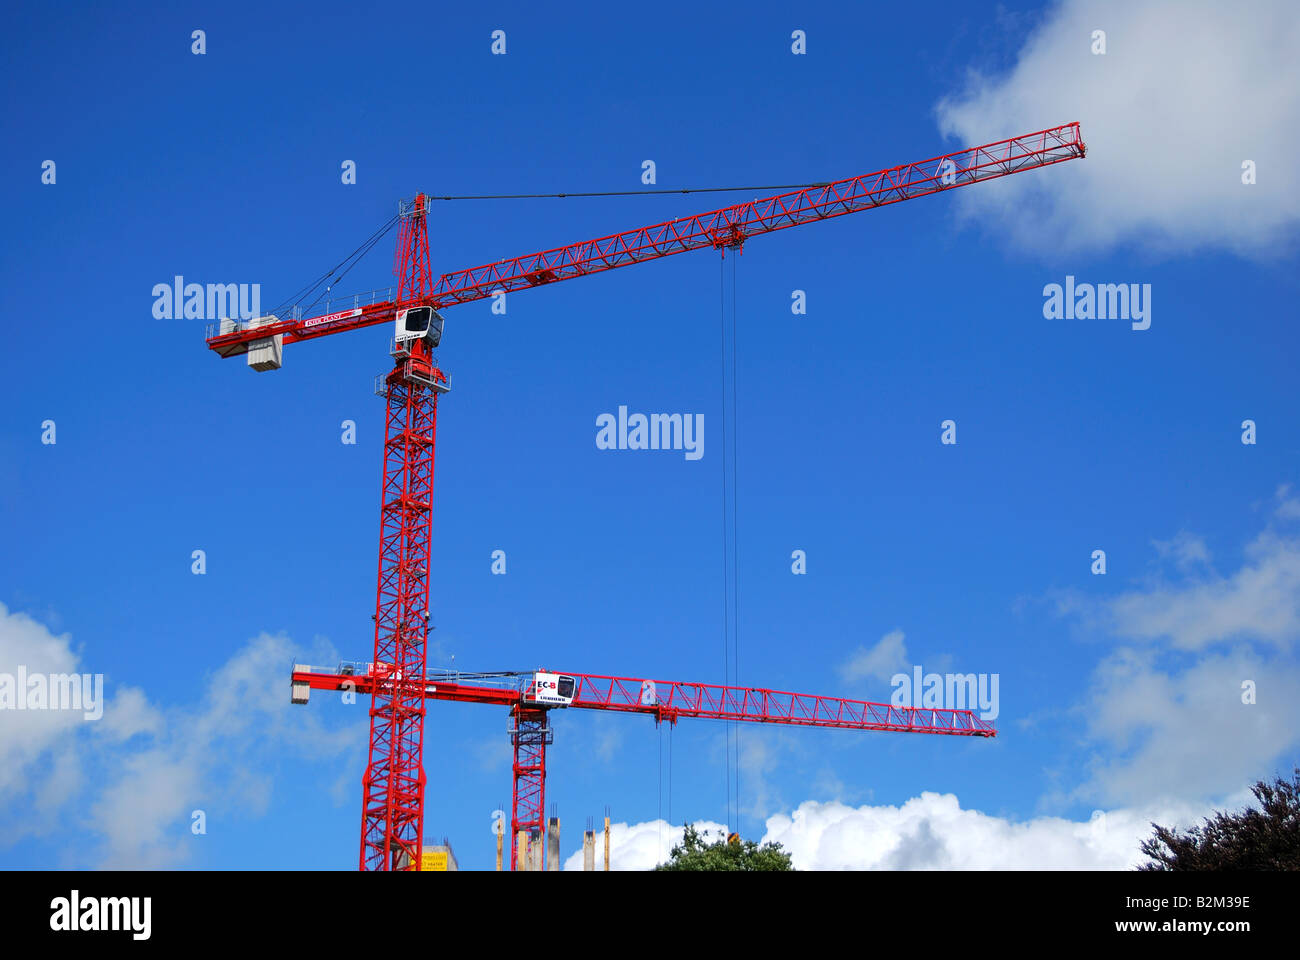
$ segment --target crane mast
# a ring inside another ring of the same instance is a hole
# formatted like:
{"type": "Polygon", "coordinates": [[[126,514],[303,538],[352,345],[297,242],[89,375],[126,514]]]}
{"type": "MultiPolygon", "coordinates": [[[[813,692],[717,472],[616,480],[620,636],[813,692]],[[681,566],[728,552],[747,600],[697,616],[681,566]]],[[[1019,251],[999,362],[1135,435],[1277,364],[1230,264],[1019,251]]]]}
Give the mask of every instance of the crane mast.
{"type": "MultiPolygon", "coordinates": [[[[422,760],[427,649],[432,542],[432,503],[438,398],[451,384],[432,354],[443,334],[442,308],[694,250],[740,248],[749,237],[901,202],[1083,157],[1087,150],[1076,122],[873,172],[564,246],[433,276],[427,232],[428,196],[422,193],[399,205],[400,226],[394,265],[396,292],[353,298],[349,305],[307,317],[295,306],[288,317],[226,318],[208,332],[207,346],[221,357],[245,356],[250,367],[261,372],[281,367],[283,345],[392,322],[392,369],[376,383],[386,406],[373,662],[391,665],[389,679],[371,689],[369,752],[365,775],[359,864],[362,870],[393,869],[400,863],[420,862],[425,784],[422,760]]],[[[546,744],[550,742],[545,709],[521,700],[512,703],[516,821],[541,824],[546,744]]],[[[754,720],[744,697],[739,705],[718,705],[731,719],[754,720]]],[[[659,720],[677,721],[677,707],[656,706],[659,720]]],[[[774,713],[765,722],[800,722],[791,715],[779,720],[774,713]]],[[[819,716],[819,726],[860,726],[827,722],[819,716]]],[[[602,709],[621,709],[612,697],[602,709]]]]}
{"type": "MultiPolygon", "coordinates": [[[[419,862],[422,840],[425,779],[422,756],[425,709],[421,685],[425,675],[432,538],[432,507],[438,396],[448,389],[447,379],[430,353],[438,338],[424,335],[395,343],[392,352],[395,362],[380,388],[386,403],[379,554],[373,661],[393,664],[410,683],[389,683],[375,690],[371,700],[369,755],[365,774],[360,856],[361,870],[390,869],[401,860],[419,862]]],[[[417,196],[403,217],[397,245],[399,300],[418,300],[428,293],[431,274],[424,198],[417,196]]]]}

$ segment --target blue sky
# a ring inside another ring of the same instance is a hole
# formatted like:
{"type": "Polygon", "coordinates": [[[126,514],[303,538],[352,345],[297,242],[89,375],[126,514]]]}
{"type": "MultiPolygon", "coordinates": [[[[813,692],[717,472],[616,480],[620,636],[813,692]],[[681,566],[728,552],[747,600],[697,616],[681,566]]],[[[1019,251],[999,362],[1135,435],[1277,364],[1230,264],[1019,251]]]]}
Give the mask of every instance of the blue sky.
{"type": "MultiPolygon", "coordinates": [[[[171,5],[157,11],[76,5],[6,9],[3,295],[8,324],[0,434],[0,673],[19,663],[104,674],[109,706],[99,726],[0,713],[0,865],[352,868],[357,852],[365,712],[318,696],[306,710],[287,704],[291,660],[365,659],[371,650],[382,409],[370,382],[387,367],[387,329],[288,346],[282,371],[260,375],[205,350],[203,321],[153,318],[155,283],[258,283],[269,307],[344,257],[417,190],[453,194],[641,190],[642,161],[655,161],[659,187],[794,183],[844,177],[1078,119],[1090,157],[1002,181],[750,240],[737,264],[741,679],[752,685],[886,701],[892,667],[1000,675],[999,737],[992,741],[755,728],[742,731],[741,832],[761,838],[801,804],[807,824],[856,816],[896,842],[893,864],[846,834],[786,835],[808,865],[916,865],[917,823],[948,824],[937,866],[995,859],[1004,846],[976,840],[1029,823],[1073,838],[1099,809],[1115,823],[1109,842],[1062,848],[1055,866],[1112,864],[1155,815],[1189,816],[1296,761],[1300,620],[1297,472],[1294,65],[1260,78],[1250,68],[1297,30],[1296,12],[1265,4],[1249,24],[1195,6],[1173,38],[1118,5],[931,5],[922,30],[912,8],[757,3],[717,12],[686,4],[566,12],[504,3],[485,11],[321,3],[299,12],[273,4],[171,5]],[[1151,284],[1152,322],[1044,319],[1043,288],[1070,275],[1082,282],[1151,284]],[[922,794],[954,795],[968,816],[953,820],[922,794]],[[1259,681],[1258,702],[1241,704],[1241,681],[1259,681]],[[807,291],[807,315],[791,315],[791,291],[807,291]],[[940,422],[952,418],[959,442],[941,445],[940,422]],[[790,573],[794,549],[807,551],[807,575],[790,573]],[[807,54],[791,53],[792,30],[807,31],[807,54]],[[344,419],[356,420],[357,444],[339,442],[344,419]],[[191,574],[192,550],[206,551],[207,574],[191,574]],[[206,54],[191,54],[192,30],[206,31],[206,54]],[[506,31],[506,55],[490,53],[494,29],[506,31]],[[206,811],[207,834],[191,834],[194,809],[206,811]]],[[[708,682],[723,680],[719,262],[698,252],[513,295],[503,317],[482,302],[450,308],[440,359],[454,382],[439,411],[432,608],[437,655],[467,669],[554,669],[708,682]],[[619,408],[705,415],[705,457],[597,450],[594,418],[619,408]],[[495,549],[508,555],[507,576],[489,571],[495,549]]],[[[667,735],[644,718],[558,713],[547,793],[565,824],[564,857],[576,851],[584,820],[608,805],[632,837],[668,833],[667,735]]],[[[727,195],[437,203],[429,224],[435,274],[725,205],[727,195]]],[[[464,867],[491,868],[490,813],[510,799],[505,711],[436,703],[426,728],[427,837],[450,836],[464,867]]],[[[672,824],[726,819],[721,727],[686,721],[672,734],[672,824]]],[[[391,283],[390,237],[346,278],[344,293],[391,283]]]]}

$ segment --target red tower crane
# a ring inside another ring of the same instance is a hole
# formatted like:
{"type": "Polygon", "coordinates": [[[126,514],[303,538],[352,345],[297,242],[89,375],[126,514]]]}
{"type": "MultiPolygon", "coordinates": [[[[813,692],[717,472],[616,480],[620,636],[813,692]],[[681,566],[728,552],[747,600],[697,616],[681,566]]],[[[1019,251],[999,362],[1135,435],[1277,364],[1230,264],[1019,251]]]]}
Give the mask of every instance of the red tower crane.
{"type": "MultiPolygon", "coordinates": [[[[920,197],[1083,157],[1087,151],[1076,122],[883,170],[455,272],[433,279],[427,234],[427,194],[399,205],[400,230],[395,261],[396,292],[353,298],[346,308],[304,318],[296,307],[289,317],[267,316],[244,321],[224,320],[207,338],[208,347],[223,357],[246,355],[249,366],[261,372],[281,367],[283,345],[384,323],[394,323],[393,367],[376,388],[387,401],[373,662],[391,664],[401,681],[379,686],[372,696],[369,759],[365,774],[360,869],[390,869],[402,857],[417,859],[422,845],[424,781],[422,755],[437,398],[449,389],[449,379],[432,356],[442,337],[441,308],[692,250],[740,248],[748,237],[920,197]]],[[[529,739],[534,721],[520,715],[519,738],[529,739]]]]}
{"type": "MultiPolygon", "coordinates": [[[[568,707],[649,715],[658,723],[694,718],[861,730],[976,737],[996,737],[996,727],[970,710],[909,707],[756,688],[556,672],[541,670],[533,672],[467,673],[448,671],[426,672],[423,697],[427,699],[508,706],[512,720],[511,738],[514,749],[511,835],[543,831],[546,749],[554,736],[547,720],[550,710],[568,707]]],[[[295,664],[292,674],[292,703],[307,704],[311,689],[349,692],[376,697],[405,682],[399,672],[386,664],[345,662],[333,670],[295,664]]],[[[511,869],[517,869],[517,848],[512,845],[511,869]]]]}

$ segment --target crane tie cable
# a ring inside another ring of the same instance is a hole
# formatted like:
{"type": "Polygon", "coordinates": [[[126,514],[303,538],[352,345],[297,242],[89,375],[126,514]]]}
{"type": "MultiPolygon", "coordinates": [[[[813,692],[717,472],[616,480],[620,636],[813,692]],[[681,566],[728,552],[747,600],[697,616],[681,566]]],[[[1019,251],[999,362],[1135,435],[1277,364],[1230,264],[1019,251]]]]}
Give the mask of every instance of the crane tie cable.
{"type": "MultiPolygon", "coordinates": [[[[797,184],[694,188],[683,188],[624,191],[501,194],[495,195],[426,195],[426,199],[442,201],[606,197],[665,195],[754,191],[793,190],[828,186],[832,180],[797,184]]],[[[330,288],[341,280],[377,243],[401,217],[398,213],[384,223],[376,232],[341,262],[274,308],[271,312],[277,314],[303,301],[333,277],[325,290],[303,309],[309,309],[320,303],[330,288]]]]}
{"type": "Polygon", "coordinates": [[[626,191],[507,194],[497,195],[429,195],[427,199],[444,201],[463,200],[532,199],[547,198],[600,197],[660,195],[669,194],[682,194],[803,189],[828,186],[832,181],[797,184],[668,189],[626,191]]]}
{"type": "MultiPolygon", "coordinates": [[[[319,278],[305,286],[271,311],[276,314],[300,302],[327,282],[334,275],[331,286],[340,280],[379,242],[400,219],[400,215],[393,215],[365,241],[350,254],[331,269],[323,274],[319,278]]],[[[313,306],[323,298],[322,294],[309,306],[313,306]]]]}

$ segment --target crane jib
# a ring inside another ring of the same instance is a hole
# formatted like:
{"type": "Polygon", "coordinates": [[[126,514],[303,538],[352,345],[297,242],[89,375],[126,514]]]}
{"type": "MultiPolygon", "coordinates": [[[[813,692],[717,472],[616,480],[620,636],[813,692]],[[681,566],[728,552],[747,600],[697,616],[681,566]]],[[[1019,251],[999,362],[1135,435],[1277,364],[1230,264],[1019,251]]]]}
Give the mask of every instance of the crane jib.
{"type": "Polygon", "coordinates": [[[402,300],[388,300],[304,319],[259,318],[261,325],[226,330],[206,340],[209,347],[223,357],[246,354],[251,344],[278,336],[290,343],[393,321],[399,309],[426,305],[438,309],[684,252],[740,246],[749,237],[917,198],[1086,156],[1079,123],[1071,123],[878,171],[568,245],[442,274],[427,294],[402,300]]]}
{"type": "MultiPolygon", "coordinates": [[[[901,732],[993,738],[997,735],[995,722],[983,719],[972,709],[902,707],[888,704],[766,689],[569,673],[562,674],[541,672],[529,676],[523,686],[507,680],[483,681],[472,675],[427,675],[420,695],[427,699],[511,706],[523,703],[642,714],[674,723],[681,719],[713,719],[885,732],[901,732]],[[548,680],[570,684],[550,695],[538,690],[548,680]]],[[[391,684],[395,677],[385,664],[370,663],[359,669],[334,670],[295,664],[291,680],[297,690],[294,703],[307,703],[307,690],[351,690],[364,695],[391,684]]],[[[418,686],[420,681],[413,677],[408,681],[418,686]]]]}

